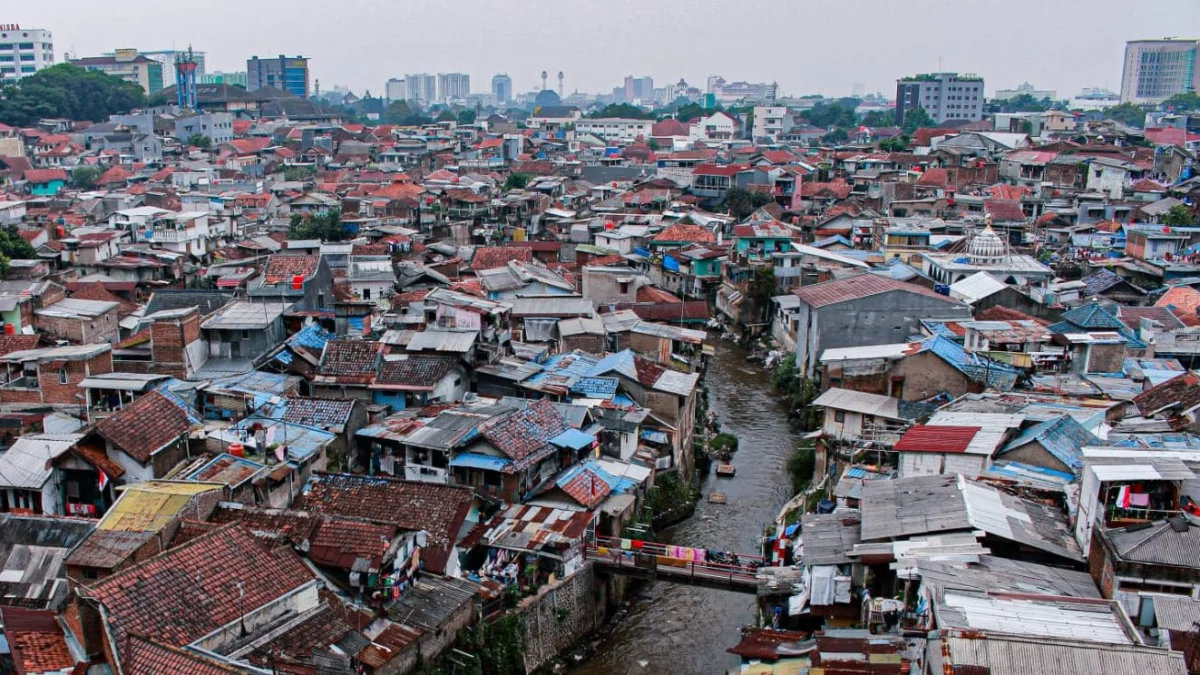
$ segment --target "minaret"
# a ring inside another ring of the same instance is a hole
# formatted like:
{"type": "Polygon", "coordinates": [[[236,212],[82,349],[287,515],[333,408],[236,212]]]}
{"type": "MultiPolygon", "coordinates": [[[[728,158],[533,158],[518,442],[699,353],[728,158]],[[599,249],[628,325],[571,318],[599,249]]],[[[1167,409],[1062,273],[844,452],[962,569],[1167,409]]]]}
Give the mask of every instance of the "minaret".
{"type": "Polygon", "coordinates": [[[548,73],[544,69],[541,73],[542,85],[542,90],[545,90],[547,87],[547,83],[548,73]]]}
{"type": "Polygon", "coordinates": [[[558,79],[558,92],[560,99],[563,98],[564,90],[563,84],[564,80],[564,73],[560,70],[557,75],[558,79]]]}

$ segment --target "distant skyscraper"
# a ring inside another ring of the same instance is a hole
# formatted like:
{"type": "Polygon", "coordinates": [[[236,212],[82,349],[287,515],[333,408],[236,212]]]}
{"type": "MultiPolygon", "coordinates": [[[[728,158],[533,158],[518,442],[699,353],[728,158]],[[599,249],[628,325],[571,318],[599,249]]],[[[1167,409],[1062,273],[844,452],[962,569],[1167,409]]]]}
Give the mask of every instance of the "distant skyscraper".
{"type": "Polygon", "coordinates": [[[626,76],[624,83],[624,93],[625,101],[630,103],[637,101],[650,102],[653,98],[653,93],[654,87],[652,78],[648,76],[644,77],[638,77],[626,76]]]}
{"type": "Polygon", "coordinates": [[[495,75],[492,79],[492,92],[496,99],[498,105],[503,105],[509,103],[512,99],[512,81],[511,77],[504,73],[495,75]]]}
{"type": "Polygon", "coordinates": [[[922,108],[934,122],[939,124],[951,120],[978,121],[982,119],[984,95],[984,82],[981,77],[954,73],[935,73],[907,77],[897,81],[897,91],[895,109],[895,124],[902,124],[906,114],[917,108],[922,108]]]}
{"type": "MultiPolygon", "coordinates": [[[[166,50],[138,51],[142,55],[163,64],[165,72],[173,69],[178,58],[189,55],[196,64],[196,75],[198,80],[202,80],[206,73],[205,64],[207,55],[202,51],[191,51],[187,49],[175,50],[175,49],[166,50]]],[[[115,56],[115,52],[105,54],[105,56],[115,56]]]]}
{"type": "Polygon", "coordinates": [[[1180,93],[1200,91],[1200,66],[1197,62],[1200,55],[1200,39],[1166,39],[1129,41],[1126,45],[1120,96],[1122,101],[1140,104],[1155,104],[1180,93]]]}
{"type": "Polygon", "coordinates": [[[464,102],[470,91],[470,79],[468,74],[462,73],[442,73],[438,75],[438,99],[442,101],[459,100],[464,102]]]}
{"type": "Polygon", "coordinates": [[[277,58],[261,59],[255,55],[247,61],[247,89],[252,91],[265,87],[272,87],[284,90],[296,96],[307,98],[309,94],[309,78],[308,59],[302,56],[290,57],[281,55],[277,58]]]}
{"type": "Polygon", "coordinates": [[[405,76],[406,100],[411,103],[417,103],[423,105],[429,105],[435,103],[438,98],[437,86],[438,82],[437,75],[423,74],[409,74],[405,76]]]}
{"type": "Polygon", "coordinates": [[[245,88],[248,84],[248,75],[247,71],[227,72],[216,71],[211,73],[207,73],[198,79],[200,84],[216,84],[239,85],[245,88]]]}
{"type": "Polygon", "coordinates": [[[406,81],[402,78],[391,78],[386,82],[385,92],[385,96],[388,101],[395,101],[404,100],[407,95],[406,81]]]}
{"type": "Polygon", "coordinates": [[[0,24],[0,83],[10,82],[33,74],[39,70],[50,66],[54,63],[52,36],[51,31],[39,29],[22,29],[18,24],[0,24]]]}

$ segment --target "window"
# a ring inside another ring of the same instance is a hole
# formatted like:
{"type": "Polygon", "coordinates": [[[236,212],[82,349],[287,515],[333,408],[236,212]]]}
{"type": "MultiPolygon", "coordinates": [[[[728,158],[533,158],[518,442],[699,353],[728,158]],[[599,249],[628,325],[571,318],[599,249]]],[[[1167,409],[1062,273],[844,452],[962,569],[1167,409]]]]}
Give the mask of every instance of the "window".
{"type": "Polygon", "coordinates": [[[364,287],[362,291],[362,296],[364,300],[371,300],[371,289],[368,287],[364,287]]]}
{"type": "Polygon", "coordinates": [[[30,50],[34,49],[34,43],[19,43],[17,48],[24,50],[30,50]]]}
{"type": "Polygon", "coordinates": [[[35,60],[35,56],[32,54],[22,54],[19,59],[24,62],[31,62],[35,60]]]}
{"type": "Polygon", "coordinates": [[[840,423],[845,423],[845,411],[836,411],[834,416],[835,422],[840,423]]]}
{"type": "Polygon", "coordinates": [[[58,372],[58,379],[60,384],[67,384],[69,381],[69,375],[66,367],[61,367],[58,372]]]}

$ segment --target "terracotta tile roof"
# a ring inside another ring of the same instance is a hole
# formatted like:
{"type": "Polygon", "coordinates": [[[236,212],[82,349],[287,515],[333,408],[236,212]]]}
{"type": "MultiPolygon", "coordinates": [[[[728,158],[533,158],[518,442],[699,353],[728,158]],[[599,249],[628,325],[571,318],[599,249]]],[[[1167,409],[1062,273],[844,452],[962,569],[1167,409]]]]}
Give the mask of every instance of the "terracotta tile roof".
{"type": "Polygon", "coordinates": [[[211,514],[210,522],[218,524],[239,523],[247,530],[258,537],[266,539],[276,539],[294,546],[300,546],[310,542],[314,537],[320,524],[321,518],[303,511],[250,507],[235,508],[219,507],[211,514]]]}
{"type": "Polygon", "coordinates": [[[153,453],[186,436],[191,429],[195,416],[182,409],[177,401],[155,389],[144,395],[132,404],[98,423],[96,429],[104,437],[127,454],[144,465],[149,461],[153,453]]]}
{"type": "Polygon", "coordinates": [[[64,633],[51,611],[6,607],[3,611],[4,632],[8,640],[14,662],[20,675],[50,673],[71,669],[76,663],[69,650],[64,633]]]}
{"type": "Polygon", "coordinates": [[[272,139],[269,137],[261,137],[259,138],[237,139],[230,141],[230,145],[232,145],[240,155],[256,154],[264,150],[272,144],[272,139]]]}
{"type": "Polygon", "coordinates": [[[163,644],[142,635],[130,634],[124,658],[126,670],[131,673],[144,673],[148,675],[222,675],[239,674],[244,671],[205,658],[193,652],[163,644]]]}
{"type": "Polygon", "coordinates": [[[290,283],[295,276],[302,276],[307,278],[315,274],[319,268],[320,256],[310,255],[274,254],[269,257],[264,271],[264,280],[266,284],[290,283]]]}
{"type": "Polygon", "coordinates": [[[316,472],[303,492],[296,500],[294,507],[316,513],[353,518],[394,525],[404,531],[427,531],[429,546],[422,552],[428,570],[443,574],[446,563],[474,496],[468,487],[385,478],[316,472]]]}
{"type": "Polygon", "coordinates": [[[96,184],[103,186],[118,183],[125,184],[133,175],[121,166],[113,166],[107,170],[97,179],[96,184]]]}
{"type": "Polygon", "coordinates": [[[334,379],[338,381],[348,381],[347,378],[365,378],[364,382],[369,381],[376,373],[381,347],[380,343],[360,340],[331,340],[326,344],[322,354],[319,372],[320,376],[334,379]]]}
{"type": "Polygon", "coordinates": [[[917,180],[916,185],[926,187],[939,187],[943,188],[947,186],[949,182],[949,174],[947,170],[943,168],[930,168],[923,172],[919,179],[917,180]]]}
{"type": "Polygon", "coordinates": [[[325,517],[321,522],[314,537],[311,541],[308,556],[317,565],[350,571],[354,567],[357,559],[369,561],[370,569],[378,569],[382,565],[383,557],[397,533],[397,525],[331,517],[325,517]]]}
{"type": "Polygon", "coordinates": [[[1133,402],[1143,416],[1150,416],[1168,410],[1177,414],[1189,410],[1200,405],[1200,377],[1191,371],[1157,385],[1139,394],[1133,398],[1133,402]]]}
{"type": "Polygon", "coordinates": [[[531,248],[501,247],[477,247],[471,262],[471,269],[478,270],[492,269],[506,266],[511,260],[526,263],[532,262],[533,252],[531,248]]]}
{"type": "Polygon", "coordinates": [[[527,461],[535,461],[551,447],[548,441],[566,430],[567,426],[563,415],[553,403],[546,399],[541,399],[492,423],[482,430],[482,434],[491,444],[519,464],[527,461]]]}
{"type": "Polygon", "coordinates": [[[348,423],[353,412],[356,401],[352,399],[341,399],[296,397],[288,399],[286,409],[282,417],[283,421],[291,423],[324,428],[343,426],[348,423]]]}
{"type": "Polygon", "coordinates": [[[984,199],[984,208],[986,213],[998,221],[1024,221],[1026,217],[1019,201],[1008,199],[984,199]]]}
{"type": "Polygon", "coordinates": [[[70,297],[76,299],[109,302],[114,302],[118,304],[118,316],[123,317],[128,316],[138,309],[137,304],[126,300],[108,291],[103,282],[89,282],[80,284],[73,290],[70,297]]]}
{"type": "Polygon", "coordinates": [[[126,637],[132,633],[141,634],[173,646],[183,646],[237,619],[242,611],[251,612],[312,581],[313,574],[289,547],[280,547],[268,550],[248,532],[233,524],[217,529],[190,542],[88,587],[82,587],[83,595],[104,605],[116,645],[128,647],[126,637]]]}
{"type": "Polygon", "coordinates": [[[816,308],[898,290],[919,294],[951,303],[958,304],[953,300],[924,287],[872,274],[864,274],[802,287],[794,290],[793,294],[810,306],[816,308]]]}
{"type": "Polygon", "coordinates": [[[48,183],[54,181],[67,181],[68,177],[64,169],[59,168],[54,169],[30,169],[25,171],[24,176],[24,180],[30,183],[37,184],[48,183]]]}
{"type": "Polygon", "coordinates": [[[606,499],[613,489],[606,480],[586,466],[574,476],[565,484],[560,484],[561,489],[577,502],[586,508],[594,508],[606,499]]]}
{"type": "Polygon", "coordinates": [[[1158,307],[1173,307],[1180,313],[1197,314],[1197,308],[1200,304],[1200,291],[1187,286],[1177,286],[1166,291],[1154,304],[1158,307]]]}
{"type": "Polygon", "coordinates": [[[676,223],[663,230],[653,237],[651,241],[660,242],[716,243],[716,238],[712,231],[700,225],[681,223],[676,223]]]}
{"type": "Polygon", "coordinates": [[[643,286],[638,288],[636,296],[636,301],[640,303],[678,303],[683,301],[680,298],[662,289],[652,286],[643,286]]]}
{"type": "Polygon", "coordinates": [[[1183,323],[1167,308],[1155,306],[1145,307],[1139,307],[1117,306],[1118,318],[1132,330],[1137,331],[1140,326],[1140,320],[1144,318],[1159,322],[1167,330],[1175,329],[1184,327],[1183,323]]]}
{"type": "Polygon", "coordinates": [[[839,178],[831,182],[804,182],[801,186],[801,197],[806,198],[812,198],[817,197],[843,199],[849,196],[852,189],[851,185],[845,181],[839,178]]]}
{"type": "Polygon", "coordinates": [[[400,360],[385,360],[372,387],[402,390],[432,390],[454,367],[458,361],[456,357],[437,355],[418,355],[414,354],[400,360]]]}
{"type": "Polygon", "coordinates": [[[678,303],[658,303],[652,304],[630,303],[618,303],[617,310],[630,309],[641,319],[651,321],[671,322],[690,321],[707,321],[712,317],[706,301],[701,300],[678,303]]]}

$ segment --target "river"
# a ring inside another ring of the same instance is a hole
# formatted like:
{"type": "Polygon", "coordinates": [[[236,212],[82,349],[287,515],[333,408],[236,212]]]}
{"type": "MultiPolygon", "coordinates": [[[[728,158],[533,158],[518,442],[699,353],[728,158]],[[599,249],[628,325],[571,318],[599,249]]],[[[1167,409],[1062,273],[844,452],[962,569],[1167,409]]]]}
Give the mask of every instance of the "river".
{"type": "MultiPolygon", "coordinates": [[[[723,431],[739,437],[739,449],[733,460],[738,472],[733,479],[717,479],[711,472],[701,486],[702,498],[693,517],[671,529],[666,538],[676,544],[757,554],[761,533],[791,496],[785,465],[797,437],[787,422],[786,412],[772,392],[769,377],[759,365],[745,362],[745,350],[719,339],[705,378],[712,408],[719,416],[723,431]],[[709,504],[706,498],[710,491],[725,492],[728,504],[709,504]]],[[[603,639],[593,657],[569,671],[576,675],[607,675],[665,673],[688,675],[724,674],[738,665],[738,658],[724,651],[739,641],[739,628],[756,620],[755,597],[746,594],[661,582],[647,585],[626,618],[603,639]]]]}

